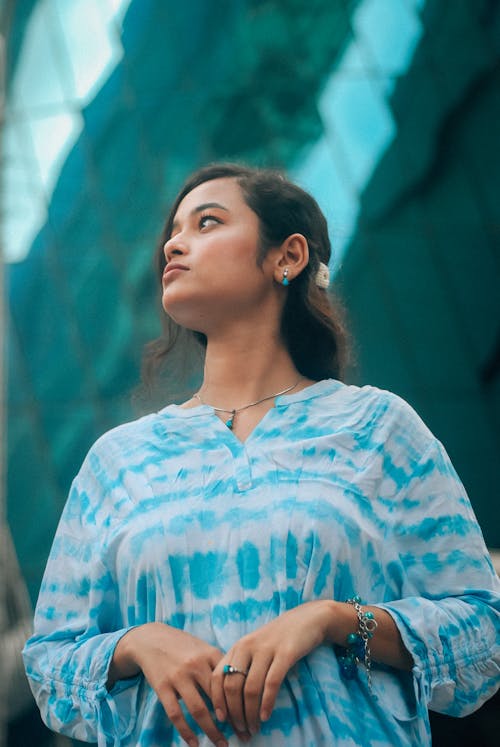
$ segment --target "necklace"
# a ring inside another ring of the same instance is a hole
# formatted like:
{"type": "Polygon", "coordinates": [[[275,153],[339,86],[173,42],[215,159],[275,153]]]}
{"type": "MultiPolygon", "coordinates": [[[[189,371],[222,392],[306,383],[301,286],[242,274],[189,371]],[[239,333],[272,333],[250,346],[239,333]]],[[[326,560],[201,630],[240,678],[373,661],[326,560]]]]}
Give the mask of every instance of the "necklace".
{"type": "MultiPolygon", "coordinates": [[[[280,391],[267,396],[241,407],[231,409],[216,407],[209,405],[214,411],[219,412],[229,413],[230,417],[225,421],[225,425],[231,430],[233,429],[235,416],[242,411],[279,396],[284,394],[290,391],[296,387],[303,377],[300,377],[294,384],[280,391]]],[[[198,392],[193,395],[194,398],[198,399],[200,403],[206,405],[207,403],[203,401],[199,392],[198,392]]]]}

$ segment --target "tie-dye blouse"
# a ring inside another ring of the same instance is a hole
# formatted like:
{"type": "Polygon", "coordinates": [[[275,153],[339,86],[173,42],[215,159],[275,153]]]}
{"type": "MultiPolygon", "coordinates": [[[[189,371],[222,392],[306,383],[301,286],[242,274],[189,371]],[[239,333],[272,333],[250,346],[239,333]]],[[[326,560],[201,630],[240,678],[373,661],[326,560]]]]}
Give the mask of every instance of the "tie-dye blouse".
{"type": "MultiPolygon", "coordinates": [[[[243,444],[205,404],[188,410],[174,405],[108,432],[91,449],[74,482],[56,535],[36,607],[35,633],[24,648],[26,670],[43,716],[50,728],[102,746],[159,747],[184,744],[143,676],[118,682],[109,693],[106,688],[107,672],[115,645],[130,627],[157,620],[187,631],[224,651],[243,636],[286,610],[311,599],[345,600],[358,593],[364,602],[381,606],[391,614],[415,663],[411,673],[373,664],[371,694],[362,665],[355,680],[343,680],[334,647],[322,644],[288,671],[271,717],[249,744],[256,746],[400,747],[430,744],[427,707],[453,715],[467,715],[497,690],[500,676],[499,629],[500,610],[499,585],[468,498],[444,450],[408,404],[393,394],[370,387],[360,388],[325,379],[295,394],[280,397],[243,444]]],[[[223,726],[231,745],[240,744],[227,724],[223,726]]],[[[200,745],[212,744],[201,733],[200,745]]]]}

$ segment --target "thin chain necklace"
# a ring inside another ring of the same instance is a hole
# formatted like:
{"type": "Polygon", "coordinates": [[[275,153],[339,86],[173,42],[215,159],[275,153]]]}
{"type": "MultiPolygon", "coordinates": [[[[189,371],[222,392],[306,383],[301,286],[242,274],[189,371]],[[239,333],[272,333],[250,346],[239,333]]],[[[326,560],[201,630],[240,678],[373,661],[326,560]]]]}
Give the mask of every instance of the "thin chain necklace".
{"type": "MultiPolygon", "coordinates": [[[[225,425],[231,430],[233,429],[235,416],[240,412],[247,409],[269,400],[287,393],[296,387],[302,379],[304,377],[300,377],[294,384],[280,391],[267,396],[241,407],[231,409],[216,407],[209,405],[214,411],[219,412],[230,413],[230,417],[225,421],[225,425]]],[[[198,392],[193,395],[194,398],[198,399],[200,403],[206,405],[207,403],[203,401],[199,392],[198,392]]]]}

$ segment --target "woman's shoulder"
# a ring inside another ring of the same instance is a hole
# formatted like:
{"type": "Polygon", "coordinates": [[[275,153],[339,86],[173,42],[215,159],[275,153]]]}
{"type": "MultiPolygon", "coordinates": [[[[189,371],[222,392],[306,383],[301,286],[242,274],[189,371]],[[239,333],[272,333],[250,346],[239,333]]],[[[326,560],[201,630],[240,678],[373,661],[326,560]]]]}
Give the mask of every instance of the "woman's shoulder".
{"type": "Polygon", "coordinates": [[[118,424],[109,429],[100,435],[93,444],[92,449],[97,451],[115,446],[120,446],[131,441],[143,440],[152,432],[154,432],[155,424],[158,419],[158,413],[150,413],[129,421],[118,424]]]}
{"type": "Polygon", "coordinates": [[[377,434],[377,441],[386,442],[393,440],[401,443],[411,441],[421,443],[421,448],[425,448],[434,437],[412,405],[399,395],[391,391],[371,385],[358,385],[339,383],[336,387],[318,400],[317,405],[318,412],[338,422],[341,427],[348,428],[360,434],[364,433],[377,434]]]}
{"type": "Polygon", "coordinates": [[[97,460],[101,462],[125,465],[130,462],[136,462],[141,458],[141,454],[149,453],[166,443],[169,433],[176,430],[174,423],[176,419],[170,418],[168,427],[164,415],[171,409],[168,407],[163,410],[143,415],[135,419],[116,425],[99,436],[91,446],[84,461],[97,460]]]}
{"type": "Polygon", "coordinates": [[[321,408],[337,411],[341,410],[347,412],[371,413],[381,417],[391,418],[420,419],[418,415],[409,402],[396,393],[373,385],[358,385],[332,381],[333,386],[326,390],[318,403],[321,408]]]}

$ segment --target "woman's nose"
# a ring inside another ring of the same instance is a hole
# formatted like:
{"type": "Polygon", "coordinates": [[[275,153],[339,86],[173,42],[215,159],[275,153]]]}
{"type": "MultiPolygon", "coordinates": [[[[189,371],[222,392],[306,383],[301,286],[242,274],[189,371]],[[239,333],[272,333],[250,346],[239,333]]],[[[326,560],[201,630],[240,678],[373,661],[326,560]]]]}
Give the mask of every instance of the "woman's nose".
{"type": "Polygon", "coordinates": [[[175,256],[182,255],[186,253],[186,248],[184,243],[181,238],[180,234],[176,234],[176,235],[170,238],[164,245],[163,249],[165,258],[167,262],[171,261],[172,257],[175,256]]]}

